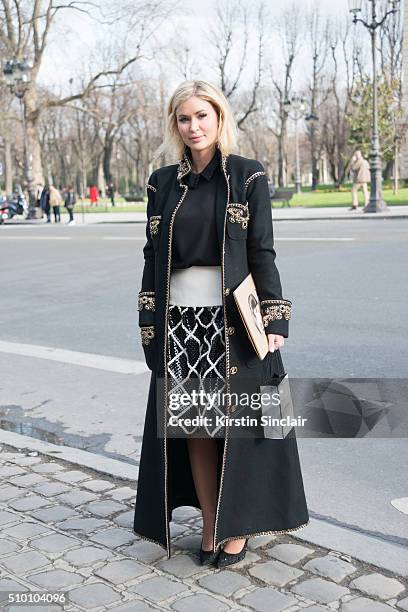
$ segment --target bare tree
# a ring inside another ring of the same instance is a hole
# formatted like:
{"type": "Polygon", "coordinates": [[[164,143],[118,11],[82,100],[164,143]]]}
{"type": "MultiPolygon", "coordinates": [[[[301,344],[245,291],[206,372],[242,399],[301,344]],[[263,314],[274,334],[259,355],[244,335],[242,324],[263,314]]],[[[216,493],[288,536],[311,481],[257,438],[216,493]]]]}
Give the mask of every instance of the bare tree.
{"type": "Polygon", "coordinates": [[[275,126],[268,125],[268,129],[275,135],[277,141],[278,151],[278,183],[280,187],[286,186],[285,160],[285,144],[287,133],[288,114],[284,104],[290,97],[293,86],[293,75],[295,59],[299,51],[299,40],[300,32],[299,13],[294,5],[285,9],[277,25],[283,60],[283,68],[281,71],[276,65],[276,59],[269,67],[274,90],[274,95],[276,103],[275,108],[275,115],[276,117],[275,126]]]}
{"type": "Polygon", "coordinates": [[[319,109],[327,97],[327,93],[324,87],[324,71],[327,59],[329,46],[328,29],[328,22],[323,23],[318,5],[316,5],[308,12],[306,20],[308,32],[309,46],[311,54],[312,64],[311,76],[308,89],[309,91],[309,101],[310,111],[307,131],[310,143],[311,166],[312,172],[312,190],[315,190],[319,182],[319,166],[321,151],[321,147],[318,141],[318,122],[319,109]]]}
{"type": "Polygon", "coordinates": [[[407,111],[403,108],[402,83],[402,55],[403,33],[403,11],[400,7],[395,13],[391,14],[379,30],[380,57],[381,73],[384,80],[391,89],[395,92],[394,101],[391,108],[391,112],[393,117],[394,146],[393,159],[388,161],[384,173],[385,178],[389,178],[393,169],[394,173],[394,189],[398,189],[398,156],[400,143],[405,137],[407,129],[407,111]]]}
{"type": "Polygon", "coordinates": [[[352,110],[353,91],[356,83],[365,70],[365,61],[364,52],[351,25],[347,19],[341,27],[331,27],[330,36],[331,71],[330,80],[330,87],[327,100],[321,112],[322,137],[327,159],[333,179],[337,187],[343,183],[346,177],[351,159],[352,149],[348,142],[350,133],[350,129],[347,119],[352,110]]]}
{"type": "Polygon", "coordinates": [[[217,6],[214,25],[209,34],[208,39],[215,51],[216,61],[216,71],[218,75],[220,87],[226,97],[230,99],[237,94],[240,88],[244,87],[249,93],[245,100],[245,105],[240,108],[237,119],[238,127],[242,127],[247,118],[257,110],[257,94],[262,80],[264,59],[264,49],[266,10],[264,2],[257,5],[255,28],[250,17],[252,10],[240,1],[230,0],[224,0],[217,6]],[[250,63],[254,66],[251,78],[252,83],[250,87],[243,85],[245,81],[249,55],[249,49],[252,41],[255,49],[251,53],[251,57],[255,57],[256,61],[250,63]],[[255,40],[250,36],[251,28],[256,32],[255,40]]]}
{"type": "MultiPolygon", "coordinates": [[[[41,112],[46,108],[62,106],[76,100],[83,99],[95,89],[109,83],[109,79],[123,73],[131,65],[141,58],[143,48],[154,32],[157,24],[168,11],[168,5],[163,0],[153,0],[147,4],[140,0],[127,4],[123,1],[115,3],[116,9],[122,11],[124,17],[132,28],[132,43],[129,52],[117,54],[113,57],[109,67],[104,67],[92,74],[77,93],[61,96],[40,97],[37,85],[38,76],[52,29],[59,14],[65,12],[69,19],[69,14],[75,11],[90,15],[97,5],[85,0],[71,0],[65,4],[55,0],[0,0],[0,48],[4,57],[21,59],[27,57],[32,64],[31,81],[24,95],[23,100],[26,123],[28,147],[32,157],[32,169],[34,182],[43,182],[43,171],[41,163],[41,149],[38,131],[38,123],[41,112]]],[[[117,13],[112,13],[110,19],[118,21],[117,13]]]]}

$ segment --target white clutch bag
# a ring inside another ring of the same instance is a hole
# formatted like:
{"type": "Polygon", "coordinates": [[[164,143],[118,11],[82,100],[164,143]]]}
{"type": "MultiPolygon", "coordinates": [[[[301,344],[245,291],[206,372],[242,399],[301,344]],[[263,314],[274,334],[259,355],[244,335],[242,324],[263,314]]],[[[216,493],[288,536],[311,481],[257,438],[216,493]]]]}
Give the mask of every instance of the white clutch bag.
{"type": "Polygon", "coordinates": [[[237,306],[246,329],[251,343],[259,358],[263,360],[268,352],[268,340],[264,329],[259,300],[253,278],[251,272],[240,284],[233,293],[237,306]]]}

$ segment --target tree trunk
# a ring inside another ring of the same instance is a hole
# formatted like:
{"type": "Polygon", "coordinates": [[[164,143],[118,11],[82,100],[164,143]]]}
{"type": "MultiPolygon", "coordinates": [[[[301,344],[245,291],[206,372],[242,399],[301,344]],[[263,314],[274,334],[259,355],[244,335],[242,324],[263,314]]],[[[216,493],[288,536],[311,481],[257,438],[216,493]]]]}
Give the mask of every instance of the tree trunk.
{"type": "Polygon", "coordinates": [[[81,193],[84,198],[86,197],[87,193],[87,175],[86,170],[85,163],[82,163],[81,173],[82,177],[82,184],[81,193]]]}
{"type": "Polygon", "coordinates": [[[391,178],[394,166],[394,160],[391,160],[387,161],[385,166],[383,178],[386,180],[391,178]]]}
{"type": "Polygon", "coordinates": [[[12,158],[11,149],[10,136],[6,128],[6,132],[4,137],[5,155],[5,190],[7,195],[11,195],[13,190],[13,179],[12,181],[13,175],[12,158]]]}
{"type": "Polygon", "coordinates": [[[103,151],[103,173],[106,184],[112,183],[112,176],[111,165],[113,149],[113,143],[114,141],[112,137],[107,136],[105,139],[103,151]]]}
{"type": "Polygon", "coordinates": [[[284,164],[284,134],[285,133],[281,132],[278,137],[278,183],[279,187],[285,187],[285,183],[286,183],[285,179],[284,164]]]}
{"type": "Polygon", "coordinates": [[[105,185],[103,168],[103,164],[102,157],[100,157],[98,167],[98,173],[97,180],[98,190],[101,196],[104,197],[105,195],[105,185]]]}
{"type": "MultiPolygon", "coordinates": [[[[33,183],[33,187],[39,184],[44,185],[44,176],[41,159],[41,146],[38,132],[39,110],[37,104],[37,95],[35,87],[30,87],[26,92],[23,99],[26,125],[27,142],[28,158],[28,162],[31,166],[33,183]]],[[[25,176],[26,183],[28,184],[28,177],[25,176]]]]}
{"type": "Polygon", "coordinates": [[[312,124],[310,133],[311,147],[311,157],[312,177],[312,181],[311,190],[314,191],[316,190],[320,180],[320,176],[319,159],[316,150],[317,146],[316,145],[316,131],[314,126],[312,124]]]}

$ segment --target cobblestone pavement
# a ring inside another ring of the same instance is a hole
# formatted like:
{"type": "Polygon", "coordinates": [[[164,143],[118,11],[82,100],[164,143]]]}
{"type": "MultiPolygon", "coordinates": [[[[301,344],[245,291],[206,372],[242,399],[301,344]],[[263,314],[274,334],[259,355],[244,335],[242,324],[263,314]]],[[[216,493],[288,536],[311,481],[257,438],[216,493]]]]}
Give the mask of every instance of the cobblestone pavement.
{"type": "Polygon", "coordinates": [[[0,610],[7,612],[77,610],[146,612],[150,610],[172,610],[182,612],[212,612],[237,610],[279,612],[339,610],[343,612],[380,612],[395,609],[408,611],[408,581],[338,553],[301,543],[290,535],[262,536],[251,539],[246,557],[241,563],[224,570],[198,565],[197,555],[201,537],[201,519],[196,509],[187,507],[177,509],[171,524],[173,555],[169,560],[164,549],[135,535],[132,526],[136,482],[116,480],[35,452],[23,452],[3,445],[0,449],[0,610]],[[61,605],[17,605],[8,603],[8,591],[66,593],[67,602],[61,605]]]}

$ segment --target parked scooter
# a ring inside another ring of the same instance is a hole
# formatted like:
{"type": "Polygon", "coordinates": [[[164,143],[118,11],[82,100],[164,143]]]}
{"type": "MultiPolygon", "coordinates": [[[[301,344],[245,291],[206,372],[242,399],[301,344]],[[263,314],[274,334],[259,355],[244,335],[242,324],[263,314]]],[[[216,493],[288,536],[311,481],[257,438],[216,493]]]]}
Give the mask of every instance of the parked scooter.
{"type": "Polygon", "coordinates": [[[22,215],[26,219],[29,213],[28,206],[25,196],[22,192],[15,192],[12,198],[0,198],[0,224],[7,220],[12,218],[17,215],[22,215]]]}
{"type": "Polygon", "coordinates": [[[0,196],[0,226],[7,219],[9,218],[8,209],[8,203],[6,199],[4,197],[0,196]]]}

